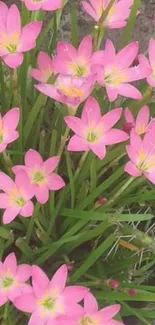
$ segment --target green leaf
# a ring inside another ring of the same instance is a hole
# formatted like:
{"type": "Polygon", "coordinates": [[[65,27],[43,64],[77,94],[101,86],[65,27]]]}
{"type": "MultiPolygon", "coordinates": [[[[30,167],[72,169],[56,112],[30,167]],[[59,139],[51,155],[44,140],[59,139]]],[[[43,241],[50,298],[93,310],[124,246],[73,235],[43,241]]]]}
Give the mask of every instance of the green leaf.
{"type": "Polygon", "coordinates": [[[121,43],[122,47],[128,44],[132,38],[133,34],[134,24],[135,26],[135,21],[137,16],[137,12],[140,6],[141,2],[141,0],[134,0],[134,2],[132,6],[130,16],[129,16],[127,24],[125,28],[124,28],[122,44],[121,43]]]}
{"type": "Polygon", "coordinates": [[[79,268],[75,271],[71,277],[71,282],[75,282],[88,271],[88,270],[96,261],[113,243],[114,242],[116,237],[113,235],[111,235],[96,248],[93,252],[88,255],[88,257],[79,268]]]}
{"type": "Polygon", "coordinates": [[[78,43],[78,31],[77,16],[77,7],[75,2],[71,3],[70,9],[71,21],[71,38],[73,46],[77,47],[78,43]]]}
{"type": "Polygon", "coordinates": [[[139,291],[133,296],[132,296],[127,293],[117,292],[113,291],[113,292],[104,291],[100,292],[95,291],[95,296],[100,300],[104,299],[110,301],[110,300],[115,301],[133,301],[154,302],[155,300],[155,294],[150,292],[144,291],[139,291]]]}
{"type": "Polygon", "coordinates": [[[130,222],[135,221],[143,221],[152,219],[154,216],[151,214],[122,214],[115,212],[117,213],[103,213],[91,211],[84,211],[76,209],[70,209],[64,208],[61,212],[60,210],[60,215],[63,216],[79,219],[91,221],[98,221],[109,220],[109,223],[112,223],[118,221],[126,221],[130,222]]]}

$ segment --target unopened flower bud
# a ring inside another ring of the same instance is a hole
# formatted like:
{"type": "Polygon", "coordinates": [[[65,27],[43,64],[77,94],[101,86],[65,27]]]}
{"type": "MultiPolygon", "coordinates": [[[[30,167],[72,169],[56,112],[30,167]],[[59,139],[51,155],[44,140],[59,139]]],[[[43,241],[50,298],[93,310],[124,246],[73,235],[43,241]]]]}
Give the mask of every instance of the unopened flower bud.
{"type": "Polygon", "coordinates": [[[136,290],[134,289],[130,289],[129,288],[128,293],[130,296],[135,296],[136,294],[136,290]]]}
{"type": "Polygon", "coordinates": [[[120,284],[119,281],[111,279],[110,281],[109,279],[109,286],[113,289],[117,289],[118,288],[120,284]]]}
{"type": "Polygon", "coordinates": [[[100,205],[104,205],[107,201],[107,198],[105,197],[100,197],[97,199],[97,203],[100,205]]]}

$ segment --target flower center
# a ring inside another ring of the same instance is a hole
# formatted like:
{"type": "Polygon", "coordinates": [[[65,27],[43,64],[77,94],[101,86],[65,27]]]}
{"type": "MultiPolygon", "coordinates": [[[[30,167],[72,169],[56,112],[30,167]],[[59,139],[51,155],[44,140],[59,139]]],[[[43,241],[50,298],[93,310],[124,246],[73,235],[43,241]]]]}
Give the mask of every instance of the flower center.
{"type": "Polygon", "coordinates": [[[124,82],[126,79],[125,75],[123,71],[119,71],[116,67],[113,67],[111,72],[104,75],[104,79],[105,83],[113,85],[116,87],[120,85],[119,84],[124,82]]]}
{"type": "Polygon", "coordinates": [[[11,53],[13,53],[17,51],[17,47],[19,38],[19,34],[17,33],[13,33],[15,34],[11,34],[13,35],[9,38],[7,34],[2,35],[2,38],[1,42],[0,47],[4,47],[8,49],[7,50],[11,53]]]}
{"type": "Polygon", "coordinates": [[[146,126],[145,123],[141,123],[143,124],[138,124],[136,127],[136,132],[139,136],[140,135],[144,134],[146,130],[146,126]]]}
{"type": "Polygon", "coordinates": [[[45,178],[44,174],[38,171],[37,172],[36,171],[32,177],[32,181],[36,184],[39,184],[43,182],[45,178]]]}
{"type": "Polygon", "coordinates": [[[76,71],[77,76],[83,76],[86,72],[86,68],[83,66],[78,66],[77,64],[76,71]]]}
{"type": "Polygon", "coordinates": [[[82,90],[77,88],[78,87],[73,87],[75,86],[71,85],[67,87],[66,85],[62,84],[60,85],[59,86],[59,90],[63,92],[64,94],[65,95],[71,97],[81,97],[83,95],[83,91],[82,90]]]}
{"type": "Polygon", "coordinates": [[[93,132],[89,132],[87,136],[87,141],[90,142],[94,142],[98,140],[98,136],[93,132]]]}
{"type": "Polygon", "coordinates": [[[55,302],[55,300],[50,297],[48,297],[44,299],[40,304],[42,306],[47,310],[50,311],[54,308],[55,302]]]}
{"type": "Polygon", "coordinates": [[[84,316],[80,322],[80,325],[95,325],[96,323],[93,319],[88,316],[85,316],[85,318],[84,316]]]}
{"type": "Polygon", "coordinates": [[[14,199],[15,203],[19,206],[22,207],[24,206],[26,202],[25,201],[22,197],[18,197],[14,199]]]}
{"type": "Polygon", "coordinates": [[[3,287],[5,288],[9,288],[14,282],[14,280],[10,277],[7,276],[3,278],[3,287]]]}
{"type": "Polygon", "coordinates": [[[138,162],[137,166],[140,170],[147,171],[152,167],[155,166],[155,157],[154,153],[152,156],[151,154],[147,156],[146,157],[146,153],[145,153],[143,148],[141,148],[139,152],[139,164],[138,162]]]}
{"type": "Polygon", "coordinates": [[[0,132],[0,144],[2,144],[4,139],[2,132],[1,134],[0,132]]]}

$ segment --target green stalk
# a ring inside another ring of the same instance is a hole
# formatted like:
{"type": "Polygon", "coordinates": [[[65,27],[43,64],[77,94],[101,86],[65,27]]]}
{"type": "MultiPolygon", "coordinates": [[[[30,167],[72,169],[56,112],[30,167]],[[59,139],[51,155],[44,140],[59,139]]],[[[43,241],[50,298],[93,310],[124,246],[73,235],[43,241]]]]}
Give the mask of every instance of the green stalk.
{"type": "Polygon", "coordinates": [[[33,215],[30,220],[29,223],[27,230],[26,236],[26,240],[27,244],[29,244],[33,231],[34,225],[36,221],[37,215],[39,212],[41,205],[37,202],[35,206],[33,215]]]}
{"type": "Polygon", "coordinates": [[[112,206],[113,204],[121,195],[130,185],[135,179],[135,177],[130,177],[124,185],[114,194],[113,198],[112,198],[104,205],[105,206],[99,209],[101,210],[103,208],[104,210],[104,207],[106,208],[112,206]]]}
{"type": "Polygon", "coordinates": [[[5,95],[6,93],[5,87],[4,76],[4,71],[2,63],[2,61],[0,61],[0,81],[1,97],[1,111],[4,111],[2,110],[6,111],[7,108],[5,95]]]}

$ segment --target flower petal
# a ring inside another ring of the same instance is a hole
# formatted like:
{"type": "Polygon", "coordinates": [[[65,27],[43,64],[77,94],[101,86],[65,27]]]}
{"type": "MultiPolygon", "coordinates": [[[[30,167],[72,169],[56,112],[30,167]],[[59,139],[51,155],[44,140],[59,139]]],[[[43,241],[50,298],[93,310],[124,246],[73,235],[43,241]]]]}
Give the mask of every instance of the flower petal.
{"type": "Polygon", "coordinates": [[[152,68],[155,64],[155,40],[154,39],[150,39],[149,44],[149,58],[152,68]]]}
{"type": "Polygon", "coordinates": [[[9,200],[7,195],[3,193],[0,193],[0,209],[6,209],[9,205],[9,200]]]}
{"type": "Polygon", "coordinates": [[[17,271],[16,275],[19,282],[25,282],[29,279],[32,274],[32,267],[29,265],[26,264],[22,264],[17,267],[17,271]]]}
{"type": "Polygon", "coordinates": [[[91,57],[92,53],[92,36],[90,35],[88,35],[84,37],[81,42],[78,49],[78,56],[81,57],[82,57],[88,60],[91,57]]]}
{"type": "Polygon", "coordinates": [[[48,184],[48,188],[51,190],[55,191],[60,189],[65,186],[65,182],[63,180],[58,174],[54,173],[52,173],[49,177],[48,184]]]}
{"type": "Polygon", "coordinates": [[[142,96],[139,90],[134,87],[133,85],[127,83],[125,84],[120,84],[118,87],[118,93],[123,96],[134,99],[141,99],[142,97],[142,96]]]}
{"type": "Polygon", "coordinates": [[[15,298],[14,305],[15,307],[20,310],[27,313],[31,313],[35,310],[36,304],[36,298],[34,294],[35,293],[25,293],[27,294],[22,294],[21,296],[16,299],[15,298]]]}
{"type": "Polygon", "coordinates": [[[39,166],[43,164],[43,160],[41,156],[37,151],[33,149],[29,149],[26,153],[25,158],[25,165],[30,168],[34,168],[35,166],[39,166]]]}
{"type": "Polygon", "coordinates": [[[84,132],[84,129],[85,125],[81,119],[75,116],[66,116],[64,119],[68,127],[73,131],[79,136],[82,136],[84,132]]]}
{"type": "Polygon", "coordinates": [[[31,199],[34,195],[34,189],[32,185],[31,185],[28,177],[25,171],[24,170],[20,170],[15,176],[15,182],[22,196],[26,201],[31,199]]]}
{"type": "Polygon", "coordinates": [[[9,130],[9,132],[10,132],[14,131],[17,127],[18,126],[20,113],[19,108],[13,108],[10,110],[4,115],[2,121],[3,119],[3,128],[9,130]]]}
{"type": "Polygon", "coordinates": [[[14,69],[18,67],[22,64],[23,60],[23,54],[21,53],[11,53],[13,54],[9,54],[3,57],[3,59],[6,65],[9,66],[9,67],[14,69]]]}
{"type": "Polygon", "coordinates": [[[75,135],[72,137],[71,138],[67,147],[68,150],[71,151],[88,151],[89,149],[89,147],[88,143],[85,139],[78,137],[80,136],[75,135]]]}
{"type": "Polygon", "coordinates": [[[21,35],[21,44],[19,48],[20,51],[23,52],[28,51],[35,47],[36,45],[36,39],[38,36],[41,30],[42,24],[42,22],[38,21],[33,21],[35,22],[30,22],[26,25],[23,27],[21,35]]]}
{"type": "Polygon", "coordinates": [[[41,186],[36,186],[35,190],[35,194],[36,198],[39,203],[44,204],[48,201],[49,197],[49,190],[46,184],[45,186],[43,185],[41,186]]]}
{"type": "Polygon", "coordinates": [[[136,119],[136,130],[137,128],[139,129],[140,127],[144,129],[145,129],[149,122],[150,114],[149,109],[150,108],[146,105],[142,107],[139,112],[136,119]]]}
{"type": "Polygon", "coordinates": [[[17,35],[19,39],[21,32],[21,22],[20,13],[17,6],[14,3],[10,8],[8,12],[7,21],[7,33],[9,37],[14,36],[12,35],[17,35]]]}
{"type": "Polygon", "coordinates": [[[3,306],[8,300],[8,298],[6,292],[0,292],[0,306],[3,306]]]}
{"type": "Polygon", "coordinates": [[[112,128],[114,129],[109,130],[103,137],[104,144],[106,145],[110,145],[122,142],[128,140],[129,137],[127,133],[121,130],[117,129],[112,128]]]}
{"type": "Polygon", "coordinates": [[[20,207],[14,208],[16,207],[10,208],[12,207],[8,208],[5,210],[5,211],[3,215],[3,223],[6,224],[7,224],[11,222],[15,219],[18,214],[20,214],[21,207],[20,209],[20,207]]]}
{"type": "Polygon", "coordinates": [[[90,293],[89,293],[85,296],[84,301],[84,306],[85,312],[89,314],[90,312],[90,314],[95,312],[98,311],[98,304],[96,298],[90,293]]]}
{"type": "Polygon", "coordinates": [[[49,286],[50,282],[47,276],[39,266],[33,265],[32,268],[32,283],[35,295],[37,296],[35,297],[41,297],[47,290],[49,286]]]}
{"type": "Polygon", "coordinates": [[[9,192],[15,185],[15,183],[13,181],[9,176],[2,172],[0,172],[0,189],[4,191],[5,192],[9,192]]]}
{"type": "Polygon", "coordinates": [[[43,165],[48,173],[52,173],[55,169],[57,166],[59,162],[60,158],[59,156],[55,156],[48,158],[43,164],[43,165]]]}
{"type": "Polygon", "coordinates": [[[17,261],[16,257],[14,253],[12,253],[8,255],[4,261],[3,265],[3,269],[4,273],[8,273],[6,272],[11,271],[12,274],[15,275],[17,270],[17,261]]]}
{"type": "Polygon", "coordinates": [[[93,151],[95,155],[97,155],[99,159],[103,159],[105,157],[106,153],[106,148],[104,143],[102,142],[104,141],[100,141],[100,140],[93,143],[90,143],[89,146],[89,148],[93,151]]]}
{"type": "Polygon", "coordinates": [[[122,50],[117,53],[116,58],[115,64],[119,67],[119,68],[124,69],[128,68],[133,62],[138,54],[139,46],[138,42],[136,41],[137,42],[133,42],[124,47],[122,50]]]}
{"type": "Polygon", "coordinates": [[[116,108],[112,110],[107,113],[103,116],[102,117],[99,124],[101,123],[102,124],[103,122],[103,128],[104,132],[107,132],[109,130],[117,123],[121,116],[122,110],[122,108],[116,108]]]}
{"type": "MultiPolygon", "coordinates": [[[[118,313],[120,309],[120,305],[118,304],[114,304],[116,305],[112,305],[104,308],[100,310],[98,315],[99,315],[100,318],[101,316],[101,322],[111,321],[112,318],[118,313]]],[[[109,323],[110,325],[110,322],[109,323]]]]}
{"type": "Polygon", "coordinates": [[[90,96],[87,100],[82,112],[82,116],[81,117],[84,124],[88,124],[94,122],[97,124],[99,121],[101,117],[100,107],[96,99],[90,96]]]}
{"type": "Polygon", "coordinates": [[[68,272],[67,265],[63,264],[65,265],[60,266],[58,270],[56,272],[52,278],[50,282],[50,289],[51,293],[55,293],[57,295],[63,291],[64,290],[67,279],[68,272]]]}
{"type": "Polygon", "coordinates": [[[21,216],[26,217],[31,217],[33,214],[34,209],[34,205],[32,201],[28,201],[22,209],[21,208],[20,214],[21,216]]]}
{"type": "Polygon", "coordinates": [[[133,115],[129,109],[127,108],[125,108],[124,112],[124,116],[127,123],[132,123],[134,126],[135,122],[133,115]]]}
{"type": "Polygon", "coordinates": [[[67,301],[74,302],[76,303],[81,301],[88,294],[89,290],[88,288],[76,285],[72,285],[74,286],[68,286],[64,289],[63,294],[63,295],[67,301]]]}
{"type": "Polygon", "coordinates": [[[132,176],[137,177],[142,175],[142,172],[138,170],[136,166],[135,167],[135,163],[134,165],[130,160],[128,163],[127,162],[124,168],[124,171],[128,173],[128,174],[132,176]]]}

